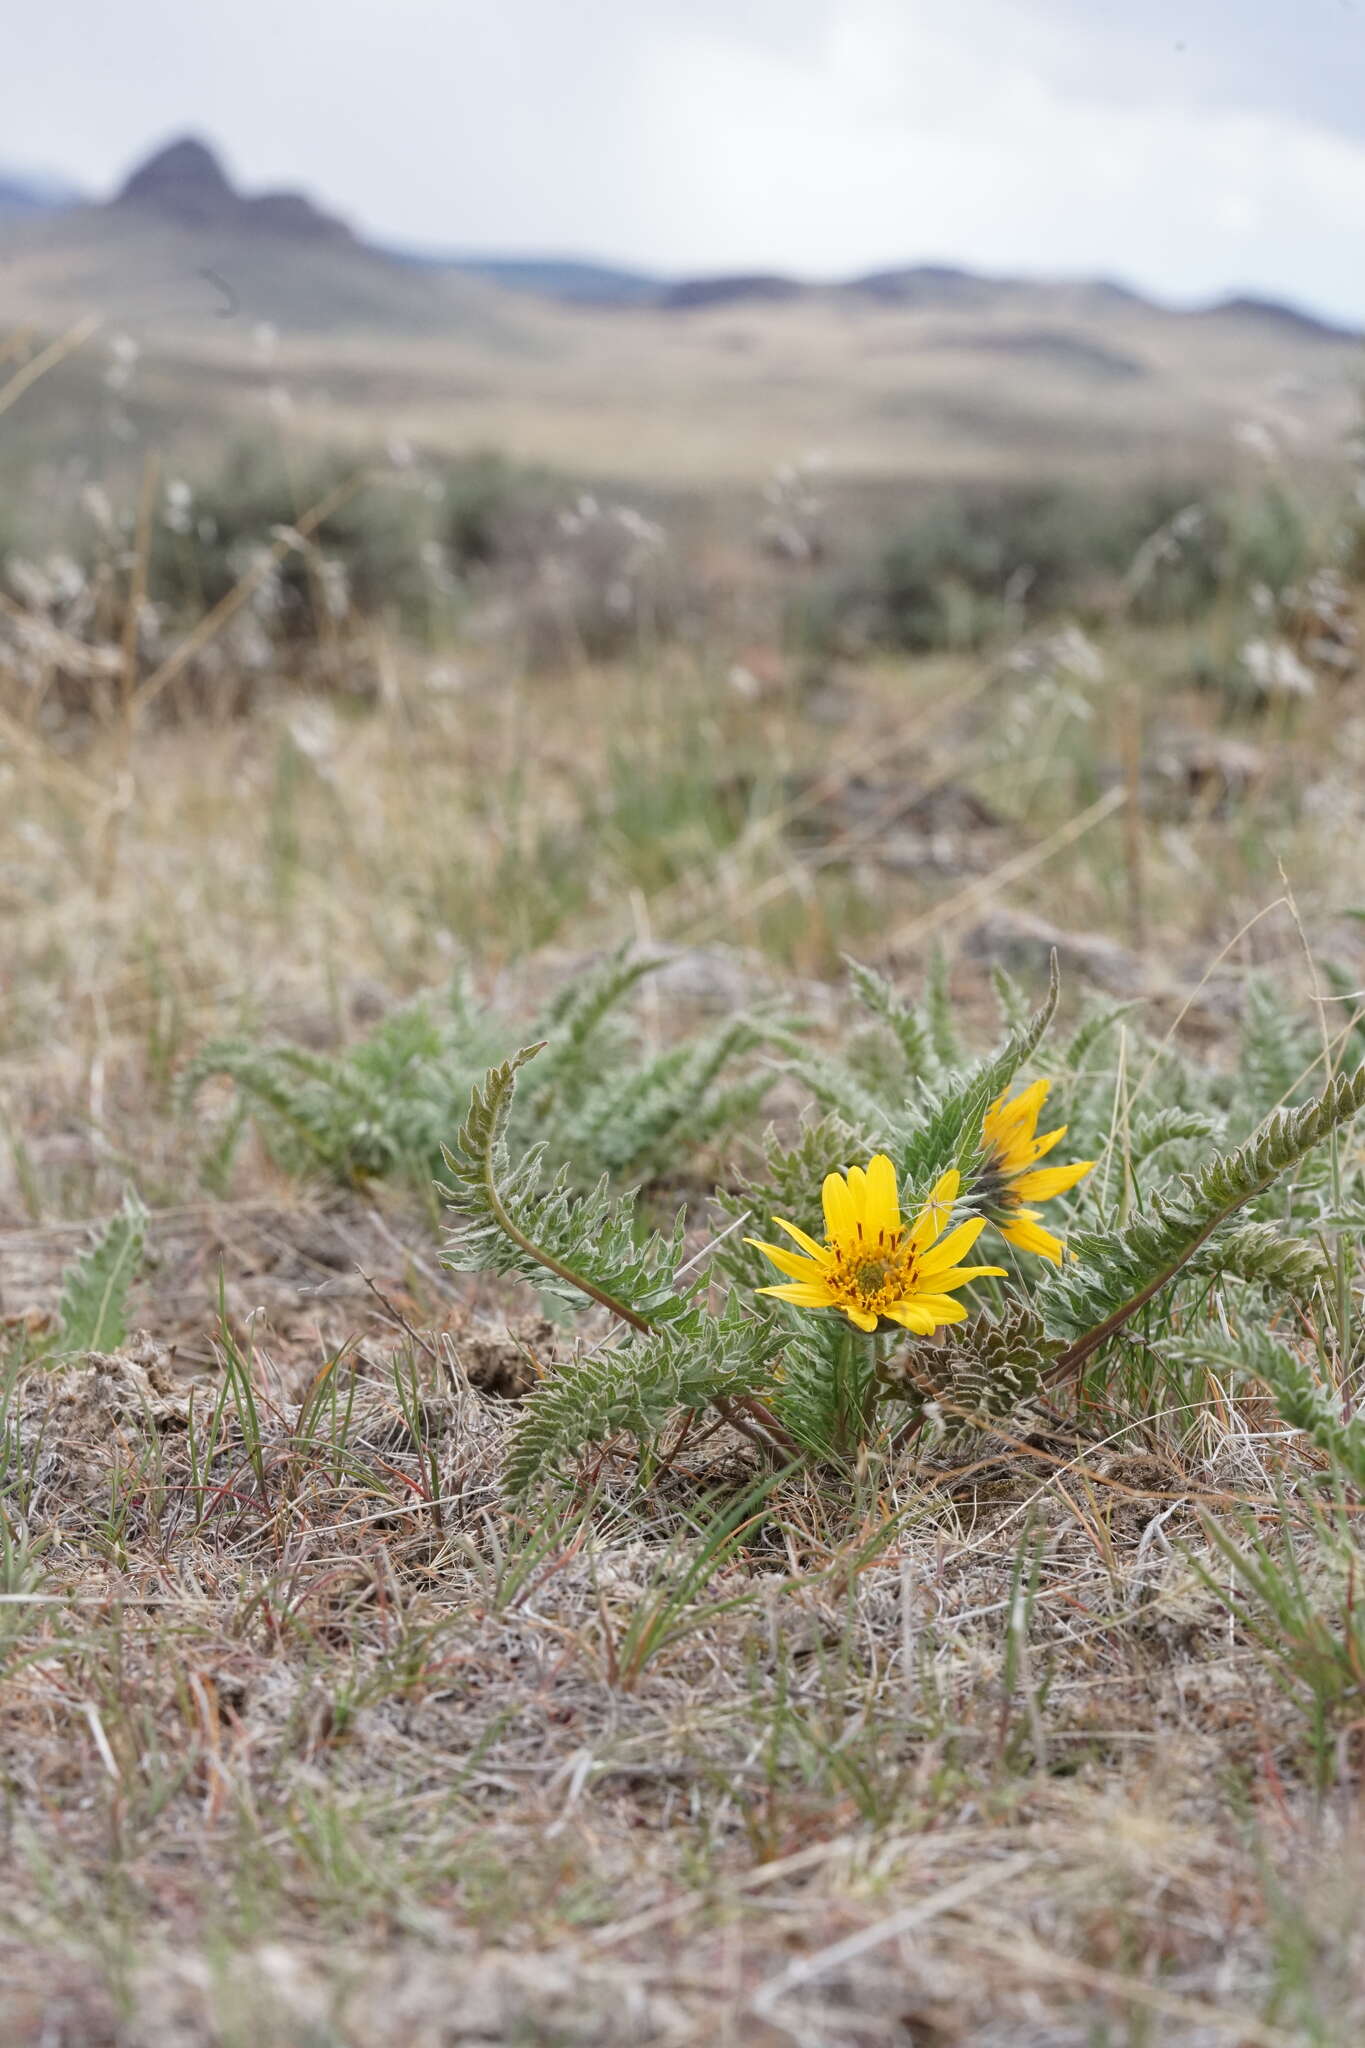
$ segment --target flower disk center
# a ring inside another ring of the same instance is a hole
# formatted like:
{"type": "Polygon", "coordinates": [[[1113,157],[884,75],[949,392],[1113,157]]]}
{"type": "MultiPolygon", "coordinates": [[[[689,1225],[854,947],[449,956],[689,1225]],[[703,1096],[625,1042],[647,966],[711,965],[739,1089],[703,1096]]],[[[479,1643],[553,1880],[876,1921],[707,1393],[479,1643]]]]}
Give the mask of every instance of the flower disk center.
{"type": "Polygon", "coordinates": [[[836,1246],[836,1262],[828,1277],[834,1298],[879,1315],[890,1305],[901,1300],[913,1284],[915,1259],[906,1244],[874,1249],[859,1247],[840,1254],[836,1246]]]}

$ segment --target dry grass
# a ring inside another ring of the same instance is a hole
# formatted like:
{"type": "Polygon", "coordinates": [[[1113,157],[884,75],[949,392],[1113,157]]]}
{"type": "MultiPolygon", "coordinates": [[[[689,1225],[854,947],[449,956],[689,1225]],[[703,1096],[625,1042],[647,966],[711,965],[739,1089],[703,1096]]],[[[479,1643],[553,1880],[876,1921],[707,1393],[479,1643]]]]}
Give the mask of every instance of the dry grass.
{"type": "Polygon", "coordinates": [[[1007,1453],[968,1477],[890,1472],[843,1505],[790,1485],[680,1598],[678,1546],[727,1468],[680,1469],[652,1505],[633,1500],[607,1464],[594,1499],[550,1519],[509,1516],[492,1483],[505,1408],[467,1387],[458,1333],[431,1359],[367,1338],[319,1385],[310,1361],[284,1366],[264,1335],[249,1358],[254,1405],[179,1380],[154,1344],[21,1383],[8,1406],[30,1556],[10,1559],[1,1750],[7,1788],[5,2035],[11,2041],[441,2043],[463,2041],[1349,2042],[1363,2021],[1349,1807],[1304,1796],[1298,1719],[1184,1557],[1205,1552],[1197,1501],[1260,1477],[1256,1448],[1214,1429],[1204,1470],[1176,1469],[1136,1441],[1072,1449],[1056,1466],[1007,1453]]]}
{"type": "Polygon", "coordinates": [[[1254,419],[1305,465],[1333,463],[1354,417],[1358,347],[1241,313],[1195,319],[1079,287],[1043,283],[980,309],[895,308],[834,298],[677,312],[549,306],[466,279],[394,265],[347,247],[294,248],[271,237],[221,237],[210,276],[196,235],[124,214],[82,213],[11,237],[4,250],[8,317],[52,329],[97,312],[112,335],[131,335],[143,350],[137,375],[112,404],[100,385],[53,379],[44,405],[27,413],[52,443],[70,433],[74,403],[86,438],[117,459],[108,421],[116,408],[156,420],[159,445],[179,449],[250,426],[278,432],[282,413],[302,443],[369,446],[395,435],[434,453],[493,447],[576,474],[712,485],[763,481],[777,465],[819,450],[835,473],[896,479],[1025,479],[1067,471],[1102,481],[1116,472],[1195,474],[1229,463],[1234,428],[1254,419]]]}
{"type": "MultiPolygon", "coordinates": [[[[956,906],[944,929],[972,954],[981,917],[1004,906],[1125,943],[1132,939],[1132,836],[1123,793],[1135,690],[1141,692],[1142,779],[1136,802],[1147,954],[1093,948],[1093,965],[1139,994],[1185,988],[1231,935],[1281,894],[1282,864],[1318,938],[1350,949],[1363,839],[1355,784],[1365,752],[1365,727],[1349,682],[1306,703],[1238,714],[1189,684],[1193,646],[1182,632],[1115,635],[1089,678],[1043,635],[1030,666],[942,657],[838,666],[812,678],[788,661],[761,680],[680,651],[527,680],[475,652],[431,663],[378,644],[381,701],[365,712],[328,699],[283,696],[251,718],[144,730],[128,776],[119,730],[85,744],[11,721],[6,727],[3,893],[10,984],[0,1075],[100,1069],[107,1090],[125,1053],[171,1067],[198,1038],[251,1021],[323,1043],[471,956],[488,988],[552,981],[569,959],[630,929],[677,948],[723,943],[805,975],[830,973],[851,944],[872,959],[941,904],[956,906]]],[[[1299,942],[1284,919],[1257,928],[1237,960],[1292,959],[1299,942]]]]}
{"type": "Polygon", "coordinates": [[[730,1531],[716,1521],[752,1481],[737,1440],[686,1449],[647,1496],[618,1448],[551,1510],[513,1511],[496,1489],[510,1393],[557,1352],[526,1296],[441,1275],[421,1207],[385,1189],[352,1196],[290,1183],[251,1145],[213,1186],[222,1104],[187,1122],[173,1081],[204,1038],[240,1026],[332,1046],[462,962],[515,1010],[623,930],[674,949],[642,1021],[655,1034],[778,988],[827,1028],[841,951],[899,965],[941,921],[969,1011],[998,959],[1027,972],[1065,925],[1070,968],[1222,1050],[1250,964],[1304,981],[1301,928],[1359,978],[1365,733],[1350,680],[1300,705],[1240,710],[1193,688],[1187,638],[1118,627],[1095,673],[1049,642],[1028,665],[940,659],[730,676],[728,657],[647,650],[636,663],[529,679],[467,652],[458,682],[375,637],[379,698],[365,709],[280,693],[252,717],[73,735],[19,720],[0,739],[4,1339],[0,1628],[0,2036],[24,2047],[435,2048],[457,2042],[873,2042],[1051,2048],[1355,2043],[1365,2025],[1356,1726],[1311,1740],[1299,1700],[1228,1611],[1209,1525],[1233,1530],[1247,1501],[1271,1527],[1284,1437],[1266,1402],[1220,1396],[1180,1435],[1155,1418],[991,1440],[968,1468],[879,1464],[840,1484],[786,1479],[730,1531]],[[133,1177],[154,1212],[133,1345],[48,1372],[22,1364],[73,1246],[133,1177]],[[1218,756],[1229,723],[1252,753],[1218,756]]]}

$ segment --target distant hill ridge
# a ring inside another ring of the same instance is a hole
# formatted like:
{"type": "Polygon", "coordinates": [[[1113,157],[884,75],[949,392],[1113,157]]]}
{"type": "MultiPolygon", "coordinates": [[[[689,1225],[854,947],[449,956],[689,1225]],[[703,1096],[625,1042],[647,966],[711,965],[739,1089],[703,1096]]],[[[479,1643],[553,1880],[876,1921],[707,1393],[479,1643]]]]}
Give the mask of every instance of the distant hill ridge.
{"type": "MultiPolygon", "coordinates": [[[[405,260],[424,265],[442,265],[535,297],[571,305],[631,308],[651,307],[668,312],[687,313],[722,308],[762,307],[824,299],[894,309],[968,313],[996,308],[1052,290],[1094,311],[1123,308],[1174,311],[1128,286],[1109,278],[1050,279],[991,275],[933,262],[888,268],[822,284],[782,272],[723,273],[671,278],[587,259],[455,252],[440,257],[408,251],[405,260]]],[[[1291,331],[1301,338],[1338,342],[1358,339],[1359,329],[1336,324],[1295,306],[1264,297],[1244,294],[1225,297],[1177,317],[1238,319],[1291,331]]]]}
{"type": "Polygon", "coordinates": [[[238,228],[307,239],[356,240],[346,223],[318,208],[306,195],[291,191],[272,191],[248,196],[235,189],[215,152],[197,137],[183,137],[157,150],[130,175],[112,202],[113,206],[151,209],[181,225],[238,228]]]}
{"type": "MultiPolygon", "coordinates": [[[[1112,279],[1050,280],[988,275],[936,262],[889,267],[831,283],[815,283],[788,273],[758,272],[671,277],[591,259],[499,252],[437,252],[367,244],[344,222],[300,192],[284,190],[245,194],[234,185],[213,147],[189,134],[156,149],[132,172],[106,208],[165,221],[181,229],[230,231],[280,244],[307,242],[390,260],[412,271],[473,279],[545,301],[592,308],[650,308],[677,314],[822,301],[874,308],[966,314],[1019,306],[1051,292],[1073,310],[1123,306],[1171,311],[1112,279]]],[[[1274,299],[1244,294],[1225,298],[1182,317],[1238,320],[1312,340],[1355,340],[1358,332],[1274,299]]],[[[0,172],[0,221],[35,221],[89,205],[80,195],[54,181],[0,172]]]]}
{"type": "Polygon", "coordinates": [[[34,217],[83,203],[81,194],[60,180],[51,178],[0,170],[0,219],[34,217]]]}
{"type": "Polygon", "coordinates": [[[111,199],[22,206],[0,218],[0,269],[7,311],[39,325],[62,323],[92,311],[131,325],[139,332],[209,334],[221,321],[225,338],[233,326],[320,337],[359,334],[413,337],[458,336],[476,344],[521,330],[528,312],[464,273],[448,267],[421,268],[357,237],[348,226],[297,191],[242,192],[211,146],[185,135],[159,148],[134,169],[111,199]]]}

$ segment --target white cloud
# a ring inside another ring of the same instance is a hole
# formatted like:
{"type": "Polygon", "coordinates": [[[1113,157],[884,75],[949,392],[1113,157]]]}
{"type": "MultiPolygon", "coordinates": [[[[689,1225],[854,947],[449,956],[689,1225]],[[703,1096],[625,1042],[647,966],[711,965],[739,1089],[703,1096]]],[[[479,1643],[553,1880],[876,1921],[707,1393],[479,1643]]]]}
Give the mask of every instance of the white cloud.
{"type": "Polygon", "coordinates": [[[181,0],[57,0],[30,15],[21,54],[0,79],[3,153],[105,184],[155,138],[192,128],[218,139],[249,183],[303,183],[328,203],[390,236],[455,246],[581,249],[671,268],[778,266],[828,273],[931,256],[1006,269],[1111,273],[1178,296],[1259,287],[1365,318],[1365,277],[1353,259],[1365,229],[1365,22],[1336,0],[1149,0],[1140,10],[1116,0],[647,0],[386,0],[238,0],[231,10],[186,7],[181,0]]]}
{"type": "Polygon", "coordinates": [[[1177,296],[1259,284],[1346,311],[1365,312],[1365,284],[1349,258],[1365,233],[1365,144],[1306,124],[1290,112],[1203,107],[1195,114],[1173,99],[1119,105],[1058,84],[1034,65],[1018,41],[976,48],[946,14],[927,28],[881,0],[846,7],[820,56],[782,62],[752,53],[720,65],[709,33],[678,34],[649,80],[656,189],[667,189],[663,166],[685,158],[690,175],[665,224],[688,260],[794,264],[835,273],[919,255],[1042,272],[1128,274],[1177,296]]]}

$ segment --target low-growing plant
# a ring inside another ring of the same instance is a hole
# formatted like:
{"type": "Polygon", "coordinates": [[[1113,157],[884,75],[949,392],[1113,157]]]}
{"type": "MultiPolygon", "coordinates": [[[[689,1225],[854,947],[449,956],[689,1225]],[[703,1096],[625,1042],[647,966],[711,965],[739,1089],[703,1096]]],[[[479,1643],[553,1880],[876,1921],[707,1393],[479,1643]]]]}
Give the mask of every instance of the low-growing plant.
{"type": "Polygon", "coordinates": [[[1337,1506],[1310,1502],[1297,1514],[1281,1499],[1279,1517],[1265,1530],[1249,1512],[1230,1527],[1206,1520],[1206,1531],[1219,1572],[1196,1558],[1195,1571],[1259,1652],[1279,1687],[1304,1710],[1313,1773],[1320,1787],[1328,1785],[1342,1766],[1336,1743],[1343,1724],[1358,1740],[1365,1708],[1365,1620],[1360,1599],[1358,1536],[1337,1506]]]}
{"type": "MultiPolygon", "coordinates": [[[[458,980],[440,1006],[426,998],[399,1008],[363,1039],[336,1056],[243,1038],[217,1040],[202,1049],[183,1075],[179,1097],[187,1112],[211,1076],[230,1080],[277,1162],[290,1172],[319,1174],[348,1186],[394,1177],[426,1191],[441,1168],[443,1142],[463,1112],[473,1087],[510,1034],[507,1022],[479,1005],[458,980]]],[[[763,1041],[763,1026],[741,1015],[659,1050],[646,1049],[623,1011],[628,995],[660,962],[622,949],[565,984],[538,1020],[537,1035],[545,1048],[532,1086],[518,1099],[515,1137],[524,1147],[539,1142],[572,1162],[576,1185],[602,1174],[659,1178],[750,1119],[771,1082],[770,1073],[737,1072],[738,1064],[763,1041]]],[[[221,1143],[213,1151],[213,1170],[220,1180],[227,1167],[221,1143]]]]}
{"type": "Polygon", "coordinates": [[[147,1211],[136,1193],[128,1189],[121,1204],[89,1249],[64,1269],[52,1350],[59,1356],[82,1352],[115,1350],[126,1341],[128,1295],[140,1269],[145,1248],[147,1211]]]}
{"type": "MultiPolygon", "coordinates": [[[[645,1236],[634,1197],[592,1187],[568,1165],[546,1178],[543,1143],[512,1156],[517,1080],[541,1052],[533,1045],[487,1072],[448,1159],[452,1228],[444,1258],[451,1267],[521,1276],[566,1305],[608,1310],[616,1331],[532,1391],[513,1436],[504,1478],[515,1494],[568,1469],[579,1451],[623,1433],[636,1439],[648,1467],[674,1421],[712,1408],[773,1461],[805,1458],[835,1470],[928,1436],[1002,1423],[1042,1399],[1096,1400],[1119,1382],[1154,1409],[1158,1376],[1147,1355],[1163,1334],[1265,1328],[1267,1299],[1302,1305],[1324,1282],[1327,1237],[1347,1227],[1321,1159],[1335,1132],[1365,1105],[1365,1068],[1333,1077],[1308,1100],[1274,1108],[1241,1142],[1210,1144],[1223,1123],[1177,1099],[1183,1063],[1159,1049],[1128,1096],[1121,1062],[1108,1069],[1109,1124],[1094,1158],[1056,1158],[1069,1127],[1037,1129],[1052,1083],[1042,1077],[1011,1093],[1055,1017],[1056,965],[1046,1000],[1024,1016],[1015,989],[1002,983],[1002,1004],[1017,1020],[996,1053],[964,1063],[942,980],[914,1007],[864,969],[853,980],[873,1029],[851,1035],[847,1058],[788,1044],[792,1070],[808,1082],[817,1112],[795,1142],[771,1139],[759,1171],[718,1198],[731,1223],[705,1259],[687,1258],[683,1221],[645,1236]],[[1045,1225],[1039,1206],[1086,1188],[1066,1241],[1045,1225]],[[1150,1185],[1151,1164],[1180,1146],[1195,1157],[1150,1185]],[[756,1235],[773,1223],[789,1243],[756,1235]]],[[[1112,1019],[1086,1019],[1063,1055],[1058,1092],[1081,1108],[1082,1137],[1100,1136],[1089,1062],[1112,1019]]],[[[1249,1337],[1239,1369],[1266,1376],[1266,1362],[1249,1337]]],[[[1263,1027],[1247,1035],[1263,1065],[1263,1027]]]]}

